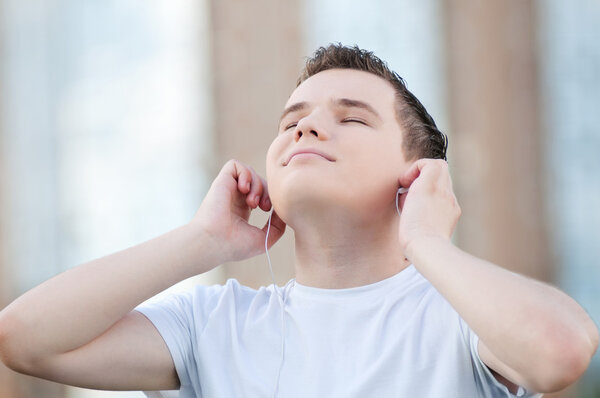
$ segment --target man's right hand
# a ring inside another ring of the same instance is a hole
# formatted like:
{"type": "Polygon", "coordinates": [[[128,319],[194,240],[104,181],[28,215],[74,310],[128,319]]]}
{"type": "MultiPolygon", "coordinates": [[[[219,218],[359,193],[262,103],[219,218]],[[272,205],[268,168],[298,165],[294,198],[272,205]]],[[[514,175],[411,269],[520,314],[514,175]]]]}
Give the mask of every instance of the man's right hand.
{"type": "MultiPolygon", "coordinates": [[[[269,197],[266,181],[261,177],[250,167],[236,160],[229,160],[223,167],[213,182],[191,224],[205,232],[220,249],[221,258],[217,259],[216,263],[220,264],[224,262],[244,260],[264,252],[264,245],[268,223],[261,229],[251,225],[248,222],[251,211],[258,207],[267,213],[272,207],[269,197]]],[[[286,225],[273,210],[269,233],[268,248],[281,238],[285,230],[286,225]]]]}
{"type": "MultiPolygon", "coordinates": [[[[263,252],[266,228],[260,229],[248,224],[249,214],[259,205],[265,212],[271,208],[266,183],[249,167],[234,160],[227,162],[211,186],[202,204],[191,222],[146,242],[83,264],[56,276],[27,292],[0,312],[0,360],[16,371],[62,383],[88,388],[127,390],[161,390],[178,388],[179,382],[168,348],[157,330],[149,320],[133,309],[142,302],[185,278],[208,271],[223,262],[248,258],[263,252]]],[[[285,229],[285,223],[273,212],[269,241],[269,247],[281,237],[285,229]]]]}

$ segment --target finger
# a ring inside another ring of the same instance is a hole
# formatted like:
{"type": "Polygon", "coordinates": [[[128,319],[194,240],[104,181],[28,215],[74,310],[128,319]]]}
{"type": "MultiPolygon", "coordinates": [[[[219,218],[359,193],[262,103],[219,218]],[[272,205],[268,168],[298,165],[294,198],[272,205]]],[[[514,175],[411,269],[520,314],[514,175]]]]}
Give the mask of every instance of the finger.
{"type": "Polygon", "coordinates": [[[419,175],[422,167],[423,167],[423,162],[420,161],[423,159],[419,159],[412,164],[407,171],[406,171],[397,179],[401,187],[409,188],[412,183],[419,175]]]}
{"type": "Polygon", "coordinates": [[[267,229],[269,229],[269,234],[267,243],[267,247],[270,248],[273,244],[277,242],[285,232],[286,226],[285,222],[279,217],[274,210],[271,215],[271,222],[270,229],[268,228],[269,223],[268,219],[262,230],[266,233],[267,229]]]}
{"type": "MultiPolygon", "coordinates": [[[[436,183],[437,181],[437,187],[448,195],[453,196],[453,191],[452,182],[447,163],[440,159],[435,162],[435,166],[431,168],[435,168],[437,173],[438,173],[436,183]]],[[[432,172],[432,178],[436,176],[432,172]]]]}
{"type": "Polygon", "coordinates": [[[238,174],[238,189],[241,193],[246,194],[250,192],[251,188],[251,183],[252,177],[251,173],[246,166],[240,163],[237,163],[236,166],[238,174]]]}
{"type": "Polygon", "coordinates": [[[444,160],[442,176],[445,184],[451,192],[453,192],[453,184],[448,165],[444,160]]]}
{"type": "Polygon", "coordinates": [[[260,208],[265,211],[269,211],[271,209],[272,205],[267,184],[265,180],[261,178],[261,179],[263,186],[263,193],[261,196],[260,204],[260,208]]]}
{"type": "Polygon", "coordinates": [[[263,185],[262,180],[254,170],[250,167],[248,167],[251,174],[251,187],[246,199],[247,204],[252,208],[254,208],[258,206],[260,199],[261,194],[262,196],[263,190],[263,185]]]}
{"type": "Polygon", "coordinates": [[[263,211],[267,212],[272,209],[272,204],[270,198],[267,196],[263,194],[260,201],[260,207],[263,211]]]}
{"type": "Polygon", "coordinates": [[[433,159],[423,158],[415,161],[407,171],[403,175],[399,177],[398,181],[402,187],[409,187],[418,177],[422,177],[423,179],[433,183],[434,187],[439,182],[439,178],[443,173],[443,169],[447,167],[446,162],[439,159],[433,159]]]}
{"type": "Polygon", "coordinates": [[[230,159],[223,168],[221,172],[228,174],[236,181],[237,190],[243,194],[249,193],[250,187],[250,173],[246,166],[240,162],[234,159],[230,159]]]}

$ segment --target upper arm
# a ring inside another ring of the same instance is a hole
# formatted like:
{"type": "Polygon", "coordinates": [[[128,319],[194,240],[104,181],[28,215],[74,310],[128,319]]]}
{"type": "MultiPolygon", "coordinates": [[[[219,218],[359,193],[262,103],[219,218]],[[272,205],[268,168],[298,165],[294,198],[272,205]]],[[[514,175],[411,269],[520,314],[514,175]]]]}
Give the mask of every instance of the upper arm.
{"type": "Polygon", "coordinates": [[[482,361],[492,372],[497,380],[508,388],[509,391],[514,394],[517,392],[519,386],[524,386],[524,379],[514,370],[497,358],[481,340],[478,340],[477,347],[479,356],[482,361]]]}
{"type": "Polygon", "coordinates": [[[32,375],[62,383],[87,388],[110,390],[166,390],[179,388],[179,381],[171,355],[164,340],[151,322],[140,312],[132,311],[117,322],[104,333],[82,347],[49,359],[38,365],[32,375]]]}

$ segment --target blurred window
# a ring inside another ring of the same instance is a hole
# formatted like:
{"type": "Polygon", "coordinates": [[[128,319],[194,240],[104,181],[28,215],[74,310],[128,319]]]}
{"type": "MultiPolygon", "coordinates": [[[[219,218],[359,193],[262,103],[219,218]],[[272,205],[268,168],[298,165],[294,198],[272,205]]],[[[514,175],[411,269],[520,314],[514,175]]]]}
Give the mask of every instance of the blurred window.
{"type": "Polygon", "coordinates": [[[1,74],[2,94],[0,130],[2,141],[2,163],[5,168],[3,223],[3,262],[12,274],[13,295],[21,293],[64,269],[127,247],[158,235],[189,221],[197,209],[210,183],[207,165],[211,164],[212,149],[208,47],[207,3],[190,0],[160,2],[134,1],[64,1],[6,0],[0,3],[2,54],[1,74]]]}
{"type": "MultiPolygon", "coordinates": [[[[546,148],[546,164],[549,171],[547,182],[547,193],[550,203],[549,216],[554,253],[557,257],[559,285],[588,311],[596,323],[600,324],[600,242],[598,228],[600,224],[600,157],[598,153],[600,146],[600,37],[598,26],[600,19],[600,3],[592,1],[577,1],[576,5],[558,0],[539,1],[540,68],[542,75],[541,99],[547,139],[546,148]]],[[[587,374],[583,389],[600,394],[600,385],[597,381],[600,373],[600,352],[593,357],[593,366],[587,374]]]]}
{"type": "Polygon", "coordinates": [[[372,51],[405,80],[410,91],[423,103],[442,131],[447,132],[447,120],[445,100],[444,41],[444,4],[436,0],[413,1],[407,0],[386,0],[374,1],[352,0],[305,0],[304,20],[305,54],[312,54],[316,48],[335,42],[340,42],[345,45],[357,45],[362,48],[372,51]]]}

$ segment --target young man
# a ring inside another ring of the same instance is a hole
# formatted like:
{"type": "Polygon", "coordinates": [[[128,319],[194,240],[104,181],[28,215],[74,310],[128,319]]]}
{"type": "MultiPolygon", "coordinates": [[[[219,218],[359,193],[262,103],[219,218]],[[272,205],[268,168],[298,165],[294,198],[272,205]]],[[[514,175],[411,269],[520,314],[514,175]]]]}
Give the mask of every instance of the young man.
{"type": "Polygon", "coordinates": [[[239,161],[226,162],[190,223],[145,243],[74,268],[31,290],[0,312],[0,358],[14,370],[63,383],[98,389],[180,390],[180,397],[467,397],[512,397],[559,390],[574,382],[585,370],[598,344],[598,329],[577,302],[553,287],[506,270],[465,253],[449,241],[460,214],[445,161],[445,138],[418,100],[404,86],[403,81],[370,52],[334,45],[321,49],[309,60],[296,88],[285,106],[277,134],[267,154],[267,181],[239,161]],[[230,280],[223,286],[201,287],[154,304],[135,306],[179,281],[211,269],[224,262],[248,258],[275,244],[288,225],[295,230],[296,278],[281,289],[272,286],[255,291],[230,280]],[[252,210],[274,208],[270,224],[261,229],[247,224],[252,210]],[[396,207],[398,187],[409,189],[400,195],[400,216],[396,207]]]}

